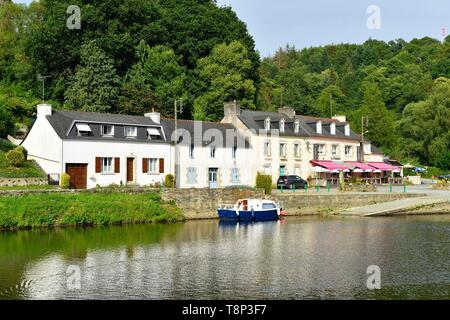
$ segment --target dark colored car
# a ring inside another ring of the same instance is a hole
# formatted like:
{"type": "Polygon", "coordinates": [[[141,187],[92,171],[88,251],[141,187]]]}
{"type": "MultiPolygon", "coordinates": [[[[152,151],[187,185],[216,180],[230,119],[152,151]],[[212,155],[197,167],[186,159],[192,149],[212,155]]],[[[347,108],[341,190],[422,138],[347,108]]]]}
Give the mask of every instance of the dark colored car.
{"type": "Polygon", "coordinates": [[[281,187],[284,189],[289,189],[293,188],[294,185],[296,189],[303,189],[307,183],[307,182],[300,177],[295,175],[289,175],[285,176],[280,176],[277,181],[277,188],[281,189],[281,187]]]}
{"type": "Polygon", "coordinates": [[[440,181],[441,180],[450,181],[450,174],[445,174],[447,175],[442,175],[438,177],[440,181]]]}

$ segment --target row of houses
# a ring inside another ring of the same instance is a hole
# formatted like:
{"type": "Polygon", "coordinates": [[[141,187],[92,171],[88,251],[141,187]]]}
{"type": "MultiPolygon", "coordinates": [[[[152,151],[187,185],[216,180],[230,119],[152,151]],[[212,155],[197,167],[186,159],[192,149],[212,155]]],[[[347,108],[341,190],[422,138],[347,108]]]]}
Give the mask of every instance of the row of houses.
{"type": "Polygon", "coordinates": [[[224,104],[224,116],[221,122],[162,119],[159,113],[151,112],[141,116],[81,112],[62,110],[53,110],[51,105],[43,104],[37,106],[37,119],[22,144],[28,151],[28,157],[35,160],[50,176],[57,177],[62,173],[68,173],[71,178],[71,188],[91,188],[113,184],[152,185],[163,182],[166,174],[174,174],[178,188],[216,188],[237,185],[254,186],[257,172],[271,175],[274,182],[281,175],[297,175],[305,179],[312,177],[318,165],[328,172],[327,163],[383,163],[384,155],[368,142],[362,143],[360,136],[352,131],[344,116],[329,118],[320,118],[297,115],[292,108],[284,107],[275,112],[266,112],[241,109],[238,101],[224,104]]]}

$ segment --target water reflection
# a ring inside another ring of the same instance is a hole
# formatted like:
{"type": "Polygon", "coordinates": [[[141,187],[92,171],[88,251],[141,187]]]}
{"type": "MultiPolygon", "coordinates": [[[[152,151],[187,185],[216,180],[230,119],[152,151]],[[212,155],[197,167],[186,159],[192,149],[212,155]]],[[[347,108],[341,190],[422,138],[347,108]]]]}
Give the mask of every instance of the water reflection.
{"type": "Polygon", "coordinates": [[[0,233],[0,298],[54,299],[66,298],[85,299],[172,299],[311,298],[450,298],[449,254],[450,244],[450,216],[435,217],[354,219],[289,218],[284,221],[247,223],[208,221],[193,221],[182,224],[154,225],[23,231],[0,233]],[[371,264],[379,265],[382,271],[382,290],[375,292],[365,289],[366,269],[371,264]],[[66,269],[71,265],[79,266],[81,273],[81,290],[68,290],[66,269]]]}

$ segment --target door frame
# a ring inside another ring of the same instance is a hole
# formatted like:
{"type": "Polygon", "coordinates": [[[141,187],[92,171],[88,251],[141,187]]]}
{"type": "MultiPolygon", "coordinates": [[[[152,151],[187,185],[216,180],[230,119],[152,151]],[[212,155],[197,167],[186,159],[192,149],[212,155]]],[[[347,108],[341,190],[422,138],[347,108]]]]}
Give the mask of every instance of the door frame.
{"type": "Polygon", "coordinates": [[[125,161],[125,172],[126,178],[125,176],[126,184],[136,184],[137,178],[136,161],[136,157],[134,156],[126,156],[125,161]],[[132,181],[128,181],[128,160],[131,159],[132,159],[133,168],[132,169],[133,175],[133,179],[132,181]]]}
{"type": "Polygon", "coordinates": [[[207,180],[208,184],[208,188],[213,189],[217,189],[219,186],[218,179],[219,181],[219,168],[215,167],[209,167],[208,170],[208,175],[207,180]],[[213,171],[215,171],[215,185],[213,184],[212,186],[211,182],[212,182],[210,178],[213,171]]]}

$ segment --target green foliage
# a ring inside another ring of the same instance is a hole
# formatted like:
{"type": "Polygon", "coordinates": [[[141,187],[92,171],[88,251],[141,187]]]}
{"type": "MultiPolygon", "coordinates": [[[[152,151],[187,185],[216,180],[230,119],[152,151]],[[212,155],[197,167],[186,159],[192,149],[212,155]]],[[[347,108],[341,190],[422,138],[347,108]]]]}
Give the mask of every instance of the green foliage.
{"type": "Polygon", "coordinates": [[[9,112],[4,108],[0,106],[0,138],[4,138],[9,134],[13,134],[15,128],[13,118],[11,113],[9,112]]]}
{"type": "Polygon", "coordinates": [[[73,225],[106,225],[126,223],[169,222],[182,221],[183,217],[179,209],[173,205],[162,202],[158,195],[149,193],[132,194],[122,193],[105,193],[101,192],[93,193],[84,192],[73,194],[33,194],[14,197],[0,197],[0,228],[35,227],[73,225]]]}
{"type": "Polygon", "coordinates": [[[107,56],[105,52],[97,45],[96,41],[91,41],[81,47],[81,64],[77,66],[75,74],[71,83],[65,94],[67,101],[73,108],[85,111],[96,112],[106,112],[116,105],[119,94],[119,87],[120,79],[116,73],[113,60],[107,56]]]}
{"type": "Polygon", "coordinates": [[[15,148],[15,145],[13,144],[8,140],[4,139],[0,139],[0,151],[7,152],[15,148]]]}
{"type": "Polygon", "coordinates": [[[200,59],[198,63],[196,71],[203,85],[203,94],[196,98],[194,102],[194,110],[193,117],[197,120],[220,120],[223,116],[223,103],[238,99],[244,108],[255,109],[254,98],[256,90],[252,78],[251,80],[252,64],[248,51],[244,45],[237,41],[233,41],[229,45],[225,44],[217,45],[213,50],[210,56],[200,59]]]}
{"type": "Polygon", "coordinates": [[[70,175],[66,173],[62,173],[60,177],[60,187],[64,189],[69,189],[70,187],[70,175]]]}
{"type": "Polygon", "coordinates": [[[6,159],[10,166],[16,167],[20,167],[25,161],[26,160],[24,154],[22,150],[18,148],[14,148],[16,149],[11,150],[6,153],[6,159]]]}
{"type": "Polygon", "coordinates": [[[173,175],[171,174],[167,174],[164,179],[164,186],[167,188],[174,188],[175,186],[175,179],[173,175]]]}
{"type": "MultiPolygon", "coordinates": [[[[5,178],[24,178],[28,177],[39,178],[45,177],[45,174],[40,168],[36,167],[32,161],[26,161],[22,163],[19,167],[15,167],[10,165],[6,157],[6,153],[0,150],[0,177],[5,178]]],[[[16,152],[21,155],[17,157],[23,157],[23,153],[19,151],[16,152]]],[[[15,149],[10,150],[14,151],[15,149]]]]}
{"type": "Polygon", "coordinates": [[[24,157],[25,161],[27,159],[28,155],[28,151],[22,146],[17,146],[16,149],[22,153],[24,157]]]}
{"type": "Polygon", "coordinates": [[[256,188],[259,188],[264,189],[266,195],[267,194],[271,194],[272,190],[272,177],[273,176],[269,175],[262,174],[258,172],[257,174],[256,181],[256,188]]]}

